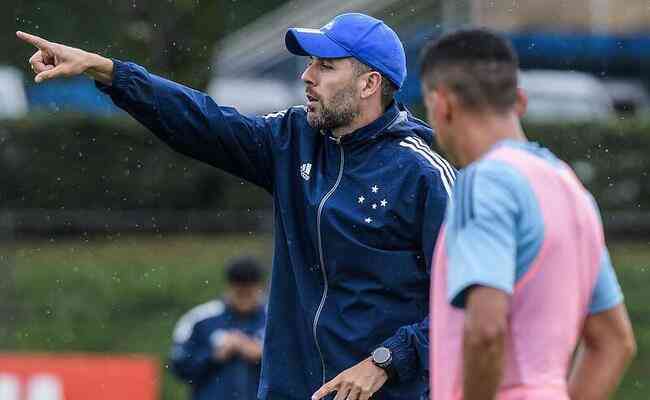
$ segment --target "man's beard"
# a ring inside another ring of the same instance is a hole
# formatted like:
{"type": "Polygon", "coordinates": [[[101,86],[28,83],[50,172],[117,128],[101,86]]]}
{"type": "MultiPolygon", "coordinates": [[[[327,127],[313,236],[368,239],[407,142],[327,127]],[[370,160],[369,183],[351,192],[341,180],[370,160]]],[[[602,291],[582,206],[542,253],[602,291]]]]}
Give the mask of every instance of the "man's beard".
{"type": "Polygon", "coordinates": [[[320,112],[308,112],[307,117],[309,125],[319,130],[330,130],[349,125],[359,114],[359,104],[354,102],[356,93],[354,85],[343,89],[336,93],[327,104],[327,105],[319,98],[320,112]]]}

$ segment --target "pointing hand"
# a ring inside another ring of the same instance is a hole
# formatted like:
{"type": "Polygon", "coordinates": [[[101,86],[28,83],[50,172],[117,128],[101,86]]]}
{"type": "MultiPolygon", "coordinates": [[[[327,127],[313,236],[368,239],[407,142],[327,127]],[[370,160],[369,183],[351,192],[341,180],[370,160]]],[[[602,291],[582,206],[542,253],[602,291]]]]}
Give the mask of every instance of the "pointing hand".
{"type": "Polygon", "coordinates": [[[90,53],[80,49],[52,42],[38,36],[18,31],[16,33],[17,37],[26,42],[31,44],[38,49],[29,60],[32,69],[36,75],[35,82],[38,83],[51,79],[62,77],[70,77],[82,74],[87,73],[93,78],[107,84],[110,84],[113,70],[113,65],[112,60],[90,53]]]}

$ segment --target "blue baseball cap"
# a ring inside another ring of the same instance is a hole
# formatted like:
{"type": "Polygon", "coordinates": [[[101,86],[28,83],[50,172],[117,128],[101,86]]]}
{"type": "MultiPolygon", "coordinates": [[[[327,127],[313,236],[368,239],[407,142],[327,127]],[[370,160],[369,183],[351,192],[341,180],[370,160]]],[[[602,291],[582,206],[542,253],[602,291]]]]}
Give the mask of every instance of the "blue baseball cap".
{"type": "Polygon", "coordinates": [[[319,29],[301,28],[290,28],[286,34],[285,39],[286,47],[291,53],[302,56],[311,56],[319,58],[336,58],[353,57],[384,75],[400,89],[406,77],[406,59],[403,46],[397,35],[390,27],[380,20],[361,13],[345,13],[337,16],[331,21],[319,29]]]}

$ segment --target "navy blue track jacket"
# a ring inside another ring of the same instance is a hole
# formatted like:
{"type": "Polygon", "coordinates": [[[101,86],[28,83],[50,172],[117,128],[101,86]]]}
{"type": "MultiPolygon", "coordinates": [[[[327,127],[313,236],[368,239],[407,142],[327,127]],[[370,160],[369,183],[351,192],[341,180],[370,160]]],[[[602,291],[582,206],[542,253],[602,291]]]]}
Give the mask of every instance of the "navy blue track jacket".
{"type": "Polygon", "coordinates": [[[225,331],[238,330],[250,337],[263,340],[265,317],[264,307],[260,307],[245,315],[238,313],[218,299],[193,308],[178,321],[173,334],[173,344],[170,356],[172,372],[192,386],[192,400],[256,400],[260,373],[260,364],[236,357],[223,361],[214,360],[214,355],[219,345],[219,335],[225,331]]]}
{"type": "Polygon", "coordinates": [[[274,199],[274,255],[259,395],[260,400],[305,400],[325,382],[368,357],[372,350],[383,344],[391,349],[398,376],[372,397],[377,400],[418,399],[427,388],[429,270],[435,242],[449,196],[455,173],[449,164],[429,148],[432,138],[431,129],[394,103],[374,122],[338,140],[328,132],[320,132],[308,125],[305,108],[300,106],[265,116],[243,116],[233,108],[218,106],[208,95],[149,73],[141,66],[115,60],[113,86],[98,85],[113,101],[177,151],[243,178],[266,189],[274,199]]]}

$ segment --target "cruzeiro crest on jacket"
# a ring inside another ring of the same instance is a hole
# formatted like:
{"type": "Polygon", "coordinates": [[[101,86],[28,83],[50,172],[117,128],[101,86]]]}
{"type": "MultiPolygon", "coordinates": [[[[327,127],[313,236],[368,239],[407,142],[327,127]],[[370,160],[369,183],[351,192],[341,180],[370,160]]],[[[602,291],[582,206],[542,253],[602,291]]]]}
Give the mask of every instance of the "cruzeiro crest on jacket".
{"type": "Polygon", "coordinates": [[[386,195],[386,191],[382,189],[379,185],[374,184],[367,189],[367,190],[357,196],[357,204],[363,213],[363,220],[366,225],[373,225],[377,219],[389,206],[389,201],[386,195]]]}
{"type": "Polygon", "coordinates": [[[306,181],[309,181],[310,177],[311,167],[312,169],[312,164],[310,163],[303,163],[300,168],[300,174],[302,178],[306,181]]]}

